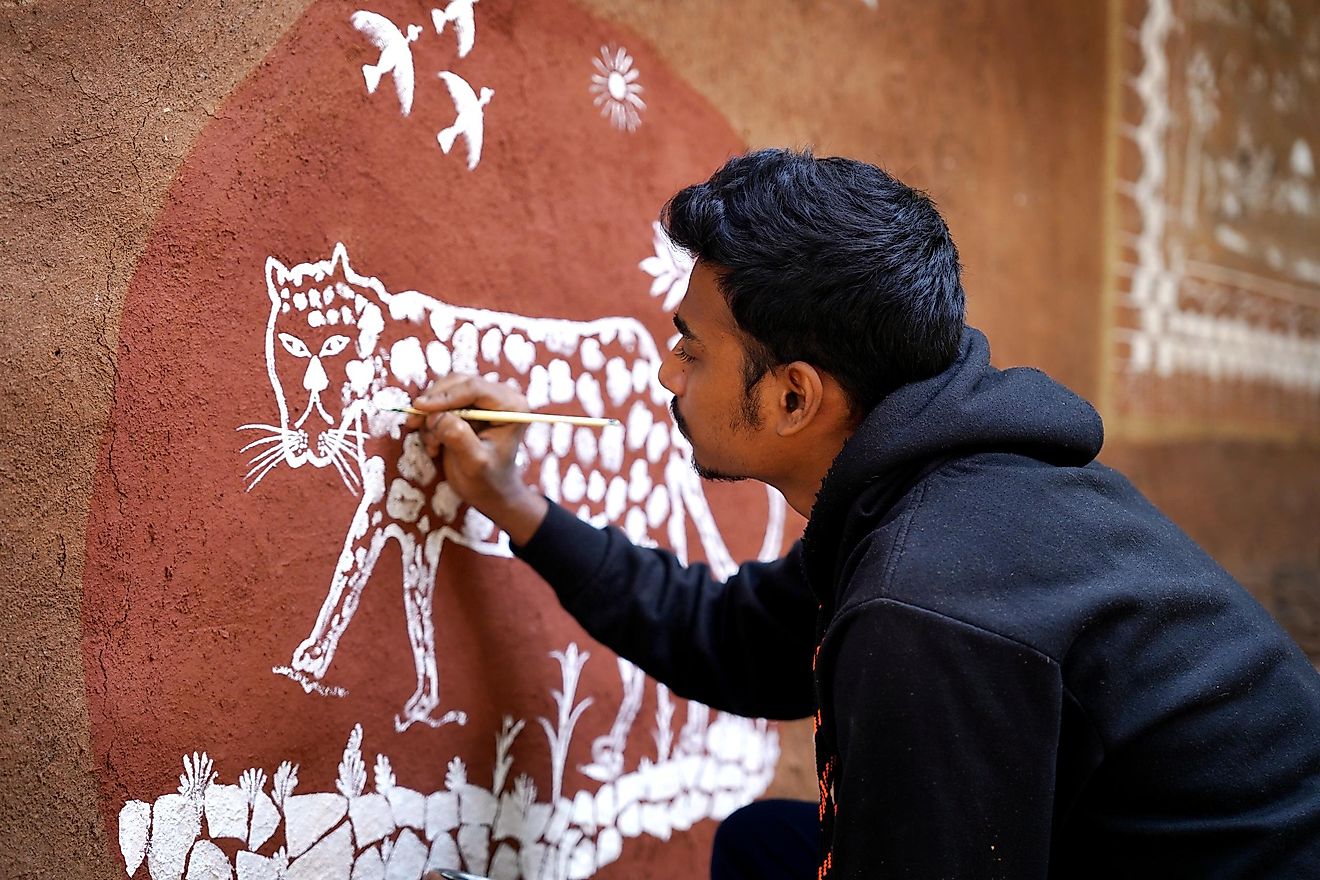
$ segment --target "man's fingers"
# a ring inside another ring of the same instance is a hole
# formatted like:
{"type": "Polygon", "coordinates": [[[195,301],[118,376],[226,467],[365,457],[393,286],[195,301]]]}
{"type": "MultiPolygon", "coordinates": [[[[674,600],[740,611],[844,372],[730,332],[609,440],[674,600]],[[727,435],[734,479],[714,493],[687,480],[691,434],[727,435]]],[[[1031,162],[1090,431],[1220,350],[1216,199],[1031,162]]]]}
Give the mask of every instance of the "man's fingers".
{"type": "Polygon", "coordinates": [[[439,455],[441,448],[441,443],[430,429],[422,433],[424,448],[428,456],[433,459],[439,455]]]}
{"type": "Polygon", "coordinates": [[[461,408],[475,408],[516,411],[526,411],[528,407],[522,395],[508,386],[471,375],[449,374],[433,381],[422,394],[415,399],[413,404],[416,408],[432,412],[461,408]]]}
{"type": "Polygon", "coordinates": [[[470,425],[464,420],[454,415],[442,413],[428,417],[428,421],[431,425],[431,435],[447,450],[451,450],[462,458],[470,461],[483,462],[489,455],[487,448],[470,425]]]}

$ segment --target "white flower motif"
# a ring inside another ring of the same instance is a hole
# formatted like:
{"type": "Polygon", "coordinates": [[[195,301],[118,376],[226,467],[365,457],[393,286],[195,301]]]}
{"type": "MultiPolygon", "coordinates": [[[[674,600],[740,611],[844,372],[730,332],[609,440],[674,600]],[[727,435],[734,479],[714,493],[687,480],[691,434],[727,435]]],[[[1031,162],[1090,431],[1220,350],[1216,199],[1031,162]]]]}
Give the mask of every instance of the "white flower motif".
{"type": "Polygon", "coordinates": [[[638,266],[653,277],[650,292],[651,297],[663,295],[662,309],[667,312],[672,311],[685,296],[694,262],[692,256],[672,245],[659,222],[653,222],[653,244],[656,255],[643,259],[638,266]]]}
{"type": "Polygon", "coordinates": [[[593,74],[590,90],[594,95],[593,103],[601,109],[601,115],[609,120],[614,127],[620,130],[635,131],[641,122],[639,110],[645,110],[645,104],[639,96],[643,88],[637,81],[640,72],[633,67],[633,59],[623,48],[602,46],[600,50],[600,57],[592,60],[597,72],[593,74]]]}

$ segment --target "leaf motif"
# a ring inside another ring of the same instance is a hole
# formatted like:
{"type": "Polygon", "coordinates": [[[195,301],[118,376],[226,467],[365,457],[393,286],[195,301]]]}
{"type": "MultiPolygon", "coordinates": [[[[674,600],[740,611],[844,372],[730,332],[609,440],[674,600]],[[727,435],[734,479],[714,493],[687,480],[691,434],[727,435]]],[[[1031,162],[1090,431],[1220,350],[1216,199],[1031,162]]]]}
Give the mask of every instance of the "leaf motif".
{"type": "Polygon", "coordinates": [[[206,790],[218,776],[213,770],[213,762],[205,752],[200,753],[194,752],[191,757],[185,755],[183,760],[184,764],[184,773],[180,775],[179,793],[200,805],[204,798],[206,790]]]}
{"type": "Polygon", "coordinates": [[[251,768],[240,774],[239,784],[245,795],[250,807],[255,803],[257,795],[261,793],[267,780],[264,770],[256,768],[251,768]]]}
{"type": "Polygon", "coordinates": [[[387,756],[381,754],[377,756],[374,768],[374,779],[377,792],[385,795],[396,786],[396,778],[390,761],[387,756]]]}
{"type": "Polygon", "coordinates": [[[361,724],[356,724],[350,734],[338,769],[339,775],[335,786],[343,796],[351,800],[361,795],[365,786],[366,776],[365,766],[361,753],[361,745],[363,734],[361,724]]]}
{"type": "Polygon", "coordinates": [[[506,715],[503,719],[501,732],[496,735],[496,760],[494,770],[492,792],[497,795],[502,791],[513,761],[509,754],[512,744],[525,726],[525,721],[520,719],[515,723],[511,716],[506,715]]]}
{"type": "Polygon", "coordinates": [[[299,766],[287,761],[283,761],[277,769],[274,779],[272,798],[282,810],[286,799],[293,791],[298,783],[297,773],[299,766]]]}
{"type": "Polygon", "coordinates": [[[522,773],[515,779],[513,792],[514,802],[518,807],[521,813],[525,815],[532,804],[536,802],[537,790],[535,783],[528,774],[522,773]]]}
{"type": "Polygon", "coordinates": [[[462,759],[456,756],[449,762],[445,782],[447,789],[451,791],[458,791],[467,781],[466,768],[462,759]]]}

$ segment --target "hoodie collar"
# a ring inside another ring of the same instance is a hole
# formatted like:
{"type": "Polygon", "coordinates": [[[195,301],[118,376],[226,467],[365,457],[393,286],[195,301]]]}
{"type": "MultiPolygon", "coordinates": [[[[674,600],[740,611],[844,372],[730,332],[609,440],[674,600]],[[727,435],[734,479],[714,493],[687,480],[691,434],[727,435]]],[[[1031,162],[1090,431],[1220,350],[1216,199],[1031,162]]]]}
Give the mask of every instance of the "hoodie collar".
{"type": "Polygon", "coordinates": [[[951,458],[989,451],[1012,452],[1062,466],[1082,467],[1093,460],[1103,445],[1103,428],[1099,415],[1089,403],[1038,370],[1026,368],[999,370],[991,366],[988,340],[979,330],[964,328],[958,357],[946,370],[930,378],[902,386],[879,403],[860,424],[831,465],[816,498],[803,539],[808,579],[820,600],[832,600],[839,568],[851,546],[923,472],[951,458]]]}

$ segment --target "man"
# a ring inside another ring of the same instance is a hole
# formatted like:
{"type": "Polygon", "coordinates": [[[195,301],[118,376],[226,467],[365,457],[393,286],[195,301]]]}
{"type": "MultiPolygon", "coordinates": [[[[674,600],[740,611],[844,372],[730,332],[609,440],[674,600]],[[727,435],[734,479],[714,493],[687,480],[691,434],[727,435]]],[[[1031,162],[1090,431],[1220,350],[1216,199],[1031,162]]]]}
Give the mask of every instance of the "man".
{"type": "Polygon", "coordinates": [[[708,181],[680,191],[662,213],[668,235],[697,259],[686,297],[673,318],[681,336],[659,371],[700,473],[713,479],[758,479],[776,487],[809,522],[802,540],[779,562],[746,564],[724,584],[666,552],[633,546],[620,531],[586,525],[526,486],[514,463],[521,432],[515,427],[472,426],[444,410],[465,406],[526,410],[526,401],[510,388],[459,375],[440,379],[415,404],[432,415],[415,421],[453,490],[497,523],[588,631],[682,695],[736,713],[777,718],[815,716],[820,804],[757,803],[729,817],[717,836],[712,872],[718,877],[1320,877],[1320,676],[1257,603],[1117,473],[1097,463],[1103,428],[1092,406],[1036,370],[994,370],[984,336],[965,326],[957,252],[931,201],[869,164],[768,149],[732,159],[708,181]]]}

